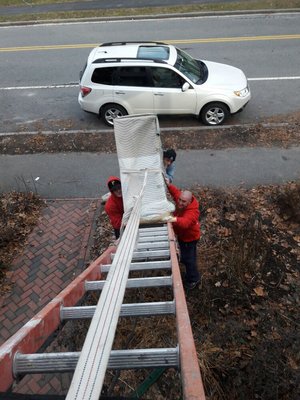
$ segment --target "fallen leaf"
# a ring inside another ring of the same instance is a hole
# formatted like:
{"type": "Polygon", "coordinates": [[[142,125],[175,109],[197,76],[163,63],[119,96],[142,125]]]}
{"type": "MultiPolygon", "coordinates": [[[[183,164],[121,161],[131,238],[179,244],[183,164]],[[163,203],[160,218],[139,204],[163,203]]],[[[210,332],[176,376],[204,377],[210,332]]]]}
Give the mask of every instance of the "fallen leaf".
{"type": "Polygon", "coordinates": [[[272,338],[275,340],[280,340],[281,338],[281,337],[278,332],[274,331],[272,333],[272,338]]]}
{"type": "Polygon", "coordinates": [[[293,238],[296,242],[300,242],[300,235],[295,235],[297,236],[293,236],[293,238]]]}
{"type": "Polygon", "coordinates": [[[265,296],[265,293],[263,287],[259,286],[255,288],[254,291],[256,294],[256,295],[261,297],[265,296]]]}
{"type": "Polygon", "coordinates": [[[299,368],[298,364],[297,363],[292,357],[288,357],[287,360],[288,358],[288,363],[291,368],[291,369],[296,370],[300,369],[299,368]]]}
{"type": "Polygon", "coordinates": [[[236,220],[236,216],[233,214],[229,215],[228,215],[224,218],[227,220],[232,221],[232,222],[236,220]]]}

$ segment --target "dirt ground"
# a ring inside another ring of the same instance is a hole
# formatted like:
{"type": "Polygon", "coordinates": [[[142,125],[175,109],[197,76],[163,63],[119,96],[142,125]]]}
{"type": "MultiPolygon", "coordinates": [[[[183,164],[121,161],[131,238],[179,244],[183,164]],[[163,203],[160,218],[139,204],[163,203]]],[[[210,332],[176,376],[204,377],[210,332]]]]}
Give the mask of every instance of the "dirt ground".
{"type": "MultiPolygon", "coordinates": [[[[299,337],[300,269],[300,182],[290,182],[284,185],[260,186],[249,189],[237,188],[229,190],[195,186],[191,188],[200,202],[202,237],[198,246],[198,262],[202,277],[200,288],[187,293],[188,307],[206,393],[207,400],[231,400],[250,399],[273,400],[296,400],[300,398],[300,341],[299,337]]],[[[174,135],[169,132],[162,135],[164,146],[171,146],[177,149],[194,148],[222,148],[240,146],[286,146],[299,145],[299,115],[289,118],[290,124],[266,128],[261,125],[248,129],[237,129],[178,133],[174,135]]],[[[13,194],[0,195],[0,281],[2,273],[2,293],[10,288],[5,277],[13,257],[26,242],[28,234],[36,222],[44,202],[31,194],[13,194]]],[[[0,152],[9,154],[43,151],[114,151],[114,144],[111,136],[104,141],[96,134],[67,137],[40,135],[20,138],[0,138],[0,152]]],[[[140,323],[131,319],[120,326],[121,335],[116,338],[115,345],[120,346],[125,343],[133,347],[146,347],[158,338],[159,345],[169,347],[175,332],[173,323],[164,317],[159,323],[150,318],[140,323]]],[[[143,399],[181,399],[178,372],[169,370],[164,372],[143,397],[143,399]]],[[[111,373],[106,381],[105,392],[128,396],[148,375],[149,370],[137,374],[127,373],[111,373]]],[[[111,229],[106,216],[100,213],[94,238],[93,254],[95,258],[104,251],[112,239],[111,229]]],[[[154,294],[142,293],[144,302],[154,294]]]]}

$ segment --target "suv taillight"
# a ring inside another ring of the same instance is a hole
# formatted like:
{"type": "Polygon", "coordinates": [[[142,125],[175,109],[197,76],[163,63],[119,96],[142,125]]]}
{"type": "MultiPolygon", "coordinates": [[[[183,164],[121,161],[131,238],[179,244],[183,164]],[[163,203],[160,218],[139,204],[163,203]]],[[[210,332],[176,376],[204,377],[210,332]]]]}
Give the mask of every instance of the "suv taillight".
{"type": "Polygon", "coordinates": [[[80,86],[80,90],[82,97],[84,97],[88,95],[92,90],[91,88],[83,86],[80,86]]]}

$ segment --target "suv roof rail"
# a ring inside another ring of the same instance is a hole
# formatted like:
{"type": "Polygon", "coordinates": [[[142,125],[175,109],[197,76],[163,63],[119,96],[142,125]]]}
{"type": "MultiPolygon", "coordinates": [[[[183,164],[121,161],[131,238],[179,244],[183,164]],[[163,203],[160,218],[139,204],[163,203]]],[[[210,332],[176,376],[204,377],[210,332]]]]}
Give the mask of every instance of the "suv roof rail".
{"type": "Polygon", "coordinates": [[[100,47],[109,46],[121,46],[129,44],[156,44],[165,45],[167,44],[163,42],[147,41],[123,41],[121,42],[112,42],[102,43],[98,46],[100,47]]]}
{"type": "Polygon", "coordinates": [[[116,58],[101,58],[97,59],[92,62],[93,64],[96,63],[119,63],[122,61],[129,61],[142,62],[140,61],[147,62],[154,62],[164,64],[168,64],[163,60],[159,59],[145,58],[146,59],[141,58],[123,57],[118,58],[114,57],[116,58]]]}

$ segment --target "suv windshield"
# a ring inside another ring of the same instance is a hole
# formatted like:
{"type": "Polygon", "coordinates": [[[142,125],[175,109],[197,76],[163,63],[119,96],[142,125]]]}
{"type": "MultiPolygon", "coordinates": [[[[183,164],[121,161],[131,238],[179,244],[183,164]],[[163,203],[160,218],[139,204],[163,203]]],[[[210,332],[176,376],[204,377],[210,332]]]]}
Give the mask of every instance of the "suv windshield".
{"type": "Polygon", "coordinates": [[[175,67],[181,72],[189,78],[192,82],[197,84],[202,83],[203,83],[205,76],[205,71],[203,66],[201,62],[199,62],[183,51],[177,48],[176,47],[177,53],[177,58],[176,62],[174,66],[175,67]]]}

